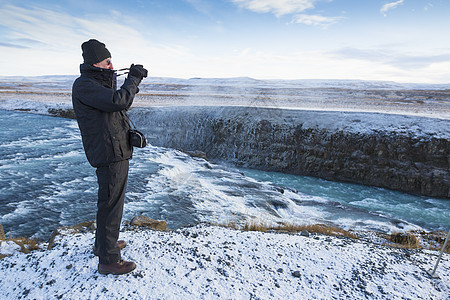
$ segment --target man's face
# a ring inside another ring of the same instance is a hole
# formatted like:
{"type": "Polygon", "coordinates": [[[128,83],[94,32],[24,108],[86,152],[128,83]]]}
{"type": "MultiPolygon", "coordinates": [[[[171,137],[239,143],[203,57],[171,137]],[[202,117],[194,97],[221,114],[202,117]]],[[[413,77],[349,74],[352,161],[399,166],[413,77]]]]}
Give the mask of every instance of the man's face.
{"type": "Polygon", "coordinates": [[[112,58],[106,58],[106,59],[98,63],[94,64],[94,66],[105,69],[113,69],[113,65],[111,59],[112,58]]]}

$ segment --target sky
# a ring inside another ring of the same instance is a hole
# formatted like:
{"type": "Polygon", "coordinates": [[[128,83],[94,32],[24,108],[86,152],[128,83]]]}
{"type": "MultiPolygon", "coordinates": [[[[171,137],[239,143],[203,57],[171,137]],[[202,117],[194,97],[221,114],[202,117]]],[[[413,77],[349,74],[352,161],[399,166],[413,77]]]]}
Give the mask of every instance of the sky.
{"type": "Polygon", "coordinates": [[[81,44],[92,37],[104,43],[111,53],[115,69],[129,67],[131,63],[142,64],[149,70],[150,76],[183,78],[202,77],[226,78],[231,77],[250,77],[258,79],[352,79],[423,83],[450,83],[450,0],[182,0],[108,0],[26,0],[8,1],[0,0],[0,75],[77,75],[82,62],[81,44]]]}

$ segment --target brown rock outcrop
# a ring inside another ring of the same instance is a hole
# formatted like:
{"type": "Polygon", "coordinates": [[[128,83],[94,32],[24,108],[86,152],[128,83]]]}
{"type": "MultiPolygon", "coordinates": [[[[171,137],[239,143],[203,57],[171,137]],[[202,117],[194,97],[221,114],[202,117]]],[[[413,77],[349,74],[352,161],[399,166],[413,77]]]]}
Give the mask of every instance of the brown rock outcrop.
{"type": "Polygon", "coordinates": [[[131,220],[130,224],[131,226],[148,227],[152,228],[156,230],[160,230],[162,231],[167,230],[167,223],[164,221],[160,221],[149,218],[143,215],[138,215],[140,216],[136,216],[131,220]]]}

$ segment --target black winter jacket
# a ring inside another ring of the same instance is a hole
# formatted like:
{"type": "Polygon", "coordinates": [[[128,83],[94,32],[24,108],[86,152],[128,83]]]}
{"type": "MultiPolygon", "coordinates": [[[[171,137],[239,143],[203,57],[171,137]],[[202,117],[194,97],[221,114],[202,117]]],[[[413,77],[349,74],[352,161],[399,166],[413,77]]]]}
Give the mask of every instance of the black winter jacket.
{"type": "Polygon", "coordinates": [[[138,87],[140,79],[130,76],[126,80],[120,89],[116,90],[116,78],[114,70],[98,68],[87,64],[82,64],[80,67],[81,76],[75,80],[72,89],[72,101],[78,124],[81,133],[83,145],[89,163],[94,167],[105,166],[112,163],[124,160],[131,159],[133,150],[128,139],[128,131],[130,128],[128,121],[124,116],[125,111],[131,106],[135,95],[139,91],[138,87]]]}

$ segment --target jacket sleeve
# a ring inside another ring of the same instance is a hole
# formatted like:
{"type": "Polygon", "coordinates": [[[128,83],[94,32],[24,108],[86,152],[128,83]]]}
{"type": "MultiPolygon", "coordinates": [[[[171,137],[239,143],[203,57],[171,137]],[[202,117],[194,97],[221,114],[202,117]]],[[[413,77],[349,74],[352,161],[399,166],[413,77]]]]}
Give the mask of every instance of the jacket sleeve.
{"type": "Polygon", "coordinates": [[[139,91],[138,87],[140,80],[135,77],[126,78],[121,88],[115,91],[113,89],[105,87],[97,83],[87,85],[83,85],[82,89],[77,94],[77,98],[84,104],[104,112],[114,112],[128,109],[131,105],[134,99],[135,94],[139,91]]]}

